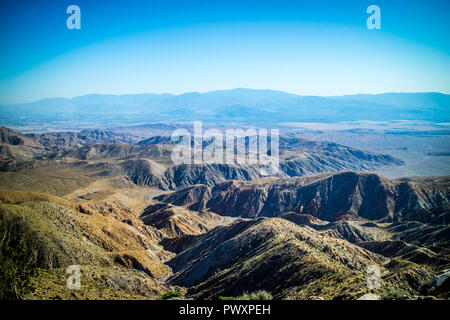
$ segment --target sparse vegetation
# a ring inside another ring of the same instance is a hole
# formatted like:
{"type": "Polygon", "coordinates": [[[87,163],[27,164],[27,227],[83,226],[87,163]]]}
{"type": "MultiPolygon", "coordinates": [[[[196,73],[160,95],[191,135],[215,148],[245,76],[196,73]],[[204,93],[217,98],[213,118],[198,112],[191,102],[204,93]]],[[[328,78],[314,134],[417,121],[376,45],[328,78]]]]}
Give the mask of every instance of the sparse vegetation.
{"type": "MultiPolygon", "coordinates": [[[[268,177],[255,181],[222,182],[224,172],[240,181],[243,176],[226,167],[207,167],[200,180],[189,166],[176,173],[166,162],[170,145],[141,147],[128,145],[98,145],[58,151],[59,155],[45,161],[37,158],[31,164],[25,163],[10,171],[6,165],[0,176],[0,299],[183,299],[189,289],[189,298],[230,300],[313,299],[331,299],[352,300],[370,292],[385,299],[397,299],[405,296],[427,295],[431,283],[448,259],[445,223],[448,219],[448,211],[437,211],[427,217],[427,210],[437,204],[431,201],[419,216],[405,215],[396,223],[387,222],[367,223],[351,220],[359,211],[341,217],[335,215],[339,207],[327,207],[327,215],[316,217],[314,211],[283,213],[300,203],[308,202],[310,189],[322,190],[322,186],[335,182],[337,187],[346,186],[342,194],[354,194],[347,181],[360,181],[362,187],[376,185],[400,195],[426,194],[429,199],[441,197],[441,190],[450,184],[447,178],[435,185],[431,182],[414,182],[409,189],[399,182],[368,173],[327,173],[303,177],[281,178],[268,177]],[[232,208],[237,215],[243,216],[263,206],[276,198],[276,215],[269,217],[243,219],[217,214],[224,208],[232,208]],[[83,276],[81,290],[68,290],[66,268],[72,264],[80,264],[83,276]],[[382,281],[382,289],[367,289],[366,265],[380,265],[382,281]],[[168,169],[173,175],[171,182],[161,178],[168,169]],[[263,196],[269,189],[274,191],[274,198],[263,196]],[[199,183],[187,189],[180,188],[194,181],[199,183]],[[423,222],[433,217],[435,224],[423,222]],[[170,186],[174,192],[162,191],[170,186]]],[[[319,206],[327,197],[312,198],[319,206]]],[[[434,298],[446,299],[445,293],[434,298]]]]}
{"type": "Polygon", "coordinates": [[[180,298],[185,298],[185,297],[181,292],[175,291],[170,291],[166,293],[161,297],[161,300],[168,300],[173,298],[182,297],[180,298]]]}
{"type": "Polygon", "coordinates": [[[419,290],[419,293],[424,296],[428,295],[428,292],[431,287],[433,280],[434,279],[430,279],[421,284],[421,286],[419,290]]]}
{"type": "Polygon", "coordinates": [[[230,296],[219,296],[218,299],[221,300],[237,300],[237,298],[230,296]]]}
{"type": "Polygon", "coordinates": [[[237,298],[239,300],[272,300],[272,295],[268,292],[264,290],[260,290],[255,292],[250,293],[244,292],[245,293],[237,298]]]}
{"type": "Polygon", "coordinates": [[[403,296],[405,294],[399,290],[395,289],[391,289],[387,291],[381,296],[382,301],[383,300],[396,300],[403,296]]]}
{"type": "Polygon", "coordinates": [[[0,300],[16,300],[23,299],[25,295],[35,290],[31,283],[31,279],[36,275],[37,271],[36,263],[32,255],[32,252],[29,247],[29,239],[35,236],[31,230],[17,217],[11,217],[1,212],[0,219],[0,300]]]}

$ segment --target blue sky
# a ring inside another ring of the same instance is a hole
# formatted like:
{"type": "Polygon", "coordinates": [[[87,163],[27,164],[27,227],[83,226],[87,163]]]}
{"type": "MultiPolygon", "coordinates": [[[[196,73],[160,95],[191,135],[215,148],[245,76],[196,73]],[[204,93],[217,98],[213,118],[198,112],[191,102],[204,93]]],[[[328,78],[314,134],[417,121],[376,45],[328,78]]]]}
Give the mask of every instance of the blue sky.
{"type": "Polygon", "coordinates": [[[450,4],[447,0],[344,1],[263,1],[201,1],[33,0],[3,0],[0,7],[0,104],[28,102],[50,97],[71,97],[91,93],[112,94],[135,93],[179,93],[193,91],[201,92],[239,87],[273,89],[307,95],[332,95],[362,93],[436,91],[450,93],[450,4]],[[81,7],[81,30],[68,30],[66,26],[66,9],[71,3],[81,7]],[[381,30],[367,30],[366,25],[366,8],[373,3],[381,8],[381,30]]]}

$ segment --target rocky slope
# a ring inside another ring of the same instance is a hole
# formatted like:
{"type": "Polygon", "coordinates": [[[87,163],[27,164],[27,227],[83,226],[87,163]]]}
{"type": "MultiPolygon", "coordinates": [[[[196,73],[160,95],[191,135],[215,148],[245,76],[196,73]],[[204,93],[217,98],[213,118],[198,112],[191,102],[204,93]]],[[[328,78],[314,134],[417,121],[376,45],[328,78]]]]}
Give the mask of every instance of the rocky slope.
{"type": "MultiPolygon", "coordinates": [[[[211,197],[211,187],[196,185],[173,194],[159,195],[161,191],[138,186],[120,175],[113,177],[91,173],[90,180],[82,184],[74,183],[74,167],[70,166],[61,172],[58,166],[52,173],[58,180],[40,167],[27,172],[28,177],[45,178],[45,189],[31,180],[22,181],[23,187],[50,190],[46,193],[2,189],[0,193],[1,230],[22,230],[13,233],[30,251],[39,265],[39,276],[33,280],[38,289],[27,298],[130,299],[157,298],[170,289],[185,292],[192,298],[216,298],[220,295],[241,295],[244,291],[267,290],[279,299],[311,299],[318,296],[327,299],[355,299],[371,291],[367,288],[367,265],[378,265],[382,273],[382,288],[374,293],[381,295],[390,290],[395,290],[411,296],[420,294],[421,288],[449,267],[447,211],[436,209],[433,218],[427,223],[412,221],[389,222],[345,221],[328,222],[314,216],[291,211],[283,214],[278,218],[257,218],[248,219],[223,217],[199,206],[193,205],[211,197]],[[64,286],[67,278],[65,270],[69,264],[78,264],[82,267],[84,288],[74,294],[64,286]],[[177,205],[156,201],[171,197],[177,205]],[[58,196],[52,190],[65,191],[58,196]],[[64,189],[53,188],[60,185],[61,180],[64,189]]],[[[23,173],[11,172],[8,179],[18,189],[17,177],[23,173]]],[[[317,181],[317,177],[304,178],[304,186],[317,181]]],[[[439,291],[438,297],[446,297],[447,291],[439,291]]]]}
{"type": "Polygon", "coordinates": [[[86,299],[125,299],[157,298],[172,288],[161,280],[172,272],[163,262],[175,255],[165,250],[158,242],[165,236],[159,230],[145,226],[131,209],[129,202],[136,202],[134,196],[143,196],[142,190],[134,189],[134,194],[128,194],[124,188],[119,195],[112,194],[106,198],[89,200],[68,197],[64,198],[35,192],[2,190],[0,192],[0,233],[9,240],[1,242],[0,251],[2,255],[5,248],[12,248],[17,251],[26,251],[28,256],[37,263],[39,279],[33,280],[37,289],[27,298],[54,299],[67,299],[71,298],[86,299]],[[83,290],[73,292],[66,287],[66,268],[70,265],[79,265],[82,271],[83,290]]]}
{"type": "Polygon", "coordinates": [[[117,132],[89,131],[62,134],[26,135],[4,128],[0,133],[2,155],[0,177],[0,234],[8,240],[0,242],[1,255],[7,246],[25,252],[38,264],[38,275],[32,279],[37,291],[27,294],[28,299],[140,299],[157,298],[171,289],[187,293],[189,298],[216,298],[221,295],[241,295],[244,291],[267,290],[279,299],[356,299],[367,293],[382,295],[394,289],[409,296],[431,294],[436,298],[448,298],[444,277],[449,266],[449,177],[390,180],[374,174],[356,172],[312,173],[345,169],[371,170],[379,166],[401,164],[396,159],[364,152],[338,145],[283,137],[280,141],[281,165],[283,170],[278,177],[265,177],[268,173],[260,166],[210,164],[206,165],[173,165],[170,160],[173,145],[158,136],[140,143],[117,132]],[[66,288],[66,268],[72,264],[80,264],[83,276],[83,288],[76,293],[66,288]],[[367,288],[367,267],[373,265],[380,267],[383,286],[375,291],[367,288]],[[432,289],[425,286],[435,282],[432,289]]]}
{"type": "MultiPolygon", "coordinates": [[[[358,279],[362,282],[364,270],[368,265],[375,264],[382,265],[387,259],[342,240],[325,236],[308,227],[301,227],[283,219],[273,218],[241,221],[228,226],[220,227],[196,238],[187,249],[168,262],[176,273],[170,278],[169,283],[190,287],[187,293],[200,298],[215,298],[221,295],[239,295],[246,291],[261,289],[267,290],[278,296],[284,290],[329,277],[336,279],[350,278],[353,280],[358,279]]],[[[355,290],[354,295],[362,294],[364,287],[363,283],[355,290]]],[[[344,290],[337,288],[335,293],[345,294],[344,290]]]]}
{"type": "Polygon", "coordinates": [[[64,148],[76,148],[87,145],[94,144],[111,144],[115,143],[130,144],[137,142],[140,138],[130,135],[126,135],[104,130],[92,129],[84,130],[77,132],[49,132],[41,134],[26,134],[25,136],[35,141],[52,150],[58,150],[64,148]]]}
{"type": "Polygon", "coordinates": [[[324,172],[331,172],[344,170],[363,171],[368,171],[385,166],[393,166],[402,165],[403,161],[388,155],[384,155],[367,152],[334,143],[315,141],[311,141],[296,137],[281,136],[279,141],[280,157],[283,161],[280,164],[281,170],[289,176],[298,176],[309,175],[324,172]]]}
{"type": "Polygon", "coordinates": [[[208,231],[220,225],[226,224],[232,221],[232,219],[209,212],[205,211],[198,212],[187,210],[183,207],[179,207],[168,204],[156,204],[146,207],[140,217],[144,224],[151,226],[162,232],[165,238],[175,238],[190,235],[199,235],[208,231]]]}
{"type": "MultiPolygon", "coordinates": [[[[120,165],[125,175],[137,184],[160,188],[164,190],[172,190],[196,184],[204,184],[208,186],[213,186],[228,180],[253,180],[273,174],[265,166],[258,164],[187,164],[175,165],[170,162],[172,146],[168,145],[152,144],[141,146],[109,144],[111,145],[91,145],[72,150],[64,151],[49,155],[50,159],[63,159],[84,160],[101,162],[107,160],[115,160],[115,164],[120,165]]],[[[347,159],[345,153],[339,155],[340,150],[335,153],[327,151],[326,155],[319,149],[311,149],[295,157],[291,156],[281,157],[280,171],[274,174],[281,177],[308,175],[314,173],[335,171],[344,169],[367,170],[386,165],[397,165],[401,163],[396,160],[378,156],[373,157],[363,153],[368,159],[349,156],[347,159]],[[346,160],[339,160],[340,156],[346,160]]]]}
{"type": "Polygon", "coordinates": [[[337,173],[295,178],[266,178],[250,182],[232,181],[221,183],[211,188],[206,186],[194,186],[157,197],[159,201],[180,205],[197,210],[204,209],[223,215],[243,217],[276,216],[289,212],[294,212],[300,214],[307,214],[325,221],[352,220],[359,219],[393,221],[410,220],[429,222],[434,218],[436,208],[449,208],[450,184],[448,179],[435,182],[413,182],[390,180],[375,174],[348,172],[337,173]]]}
{"type": "Polygon", "coordinates": [[[243,180],[252,180],[266,176],[275,175],[281,177],[310,175],[321,172],[332,172],[342,170],[356,170],[367,171],[382,167],[402,165],[402,161],[389,156],[370,153],[331,143],[308,141],[300,138],[280,137],[280,171],[273,172],[263,165],[257,164],[188,164],[174,165],[171,160],[171,154],[173,145],[166,136],[157,136],[138,142],[136,137],[114,132],[95,130],[85,130],[78,132],[62,132],[25,135],[3,128],[4,136],[0,144],[3,155],[3,160],[0,167],[6,171],[28,166],[34,167],[46,164],[48,160],[71,162],[85,161],[88,166],[94,162],[98,165],[102,165],[114,163],[115,167],[137,184],[171,190],[196,184],[204,184],[212,186],[230,179],[243,180]],[[26,141],[27,143],[13,144],[20,141],[26,141]]]}
{"type": "Polygon", "coordinates": [[[6,167],[9,163],[17,161],[22,161],[29,160],[38,155],[43,153],[45,149],[40,143],[32,139],[27,137],[16,131],[5,127],[0,127],[0,167],[6,167]]]}

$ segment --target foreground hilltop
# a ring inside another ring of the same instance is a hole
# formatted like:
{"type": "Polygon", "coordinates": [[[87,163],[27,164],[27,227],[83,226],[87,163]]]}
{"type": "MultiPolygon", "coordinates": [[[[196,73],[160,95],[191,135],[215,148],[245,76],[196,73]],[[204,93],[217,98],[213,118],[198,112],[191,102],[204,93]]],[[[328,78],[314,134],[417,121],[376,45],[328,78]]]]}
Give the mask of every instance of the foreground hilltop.
{"type": "Polygon", "coordinates": [[[245,291],[265,289],[278,297],[286,297],[288,291],[294,291],[307,284],[318,283],[327,279],[329,286],[334,285],[334,294],[359,296],[365,293],[362,285],[349,285],[352,281],[363,282],[365,269],[372,264],[383,265],[387,260],[383,257],[340,239],[329,237],[307,227],[302,227],[283,219],[273,218],[242,221],[229,226],[219,227],[210,232],[196,238],[189,247],[168,262],[175,274],[169,279],[169,283],[190,287],[189,293],[201,298],[214,298],[220,295],[238,295],[245,291]],[[341,280],[345,283],[337,285],[341,280]]]}
{"type": "MultiPolygon", "coordinates": [[[[266,178],[253,181],[228,181],[212,187],[197,185],[155,197],[160,204],[149,206],[141,217],[144,223],[154,226],[162,206],[171,206],[171,210],[197,211],[244,218],[241,222],[215,228],[203,235],[193,237],[184,235],[162,241],[164,247],[178,253],[169,263],[175,273],[170,279],[170,283],[189,287],[188,292],[196,297],[211,298],[227,294],[236,295],[250,288],[268,289],[279,298],[304,299],[318,295],[327,298],[356,298],[368,292],[365,287],[366,267],[375,265],[381,268],[385,288],[407,294],[426,294],[434,272],[445,272],[450,266],[450,253],[448,246],[450,240],[449,213],[449,177],[391,180],[375,174],[350,172],[342,172],[292,178],[266,178]]],[[[178,227],[182,228],[185,224],[179,220],[178,227]]]]}

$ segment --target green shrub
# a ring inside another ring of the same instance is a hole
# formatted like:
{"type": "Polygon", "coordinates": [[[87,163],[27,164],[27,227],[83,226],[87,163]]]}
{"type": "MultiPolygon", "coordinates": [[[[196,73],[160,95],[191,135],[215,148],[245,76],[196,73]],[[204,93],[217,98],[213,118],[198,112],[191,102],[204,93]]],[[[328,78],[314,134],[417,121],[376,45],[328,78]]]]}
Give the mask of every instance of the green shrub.
{"type": "Polygon", "coordinates": [[[431,287],[433,280],[434,279],[430,279],[430,280],[423,282],[420,287],[419,292],[420,294],[425,296],[428,295],[428,292],[431,287]]]}
{"type": "Polygon", "coordinates": [[[24,256],[22,252],[9,248],[6,251],[5,248],[0,256],[0,300],[16,300],[23,299],[24,295],[34,290],[34,288],[31,284],[31,278],[37,275],[37,270],[35,262],[27,256],[24,256]]]}
{"type": "Polygon", "coordinates": [[[228,296],[219,296],[219,298],[217,299],[222,300],[238,300],[234,297],[230,296],[226,297],[228,296]]]}
{"type": "Polygon", "coordinates": [[[244,292],[244,294],[238,297],[238,300],[272,300],[272,295],[268,292],[264,290],[260,290],[255,292],[250,293],[244,292]]]}
{"type": "Polygon", "coordinates": [[[32,238],[36,238],[36,236],[21,218],[8,216],[1,211],[0,218],[0,300],[16,300],[23,299],[26,294],[35,291],[31,283],[31,279],[37,275],[37,267],[30,244],[32,238]]]}
{"type": "Polygon", "coordinates": [[[381,299],[384,300],[395,300],[403,296],[403,294],[400,290],[394,289],[390,289],[381,296],[381,299]]]}
{"type": "Polygon", "coordinates": [[[181,293],[177,291],[170,291],[166,293],[161,297],[161,300],[166,300],[176,297],[181,297],[185,298],[185,296],[181,293]]]}

